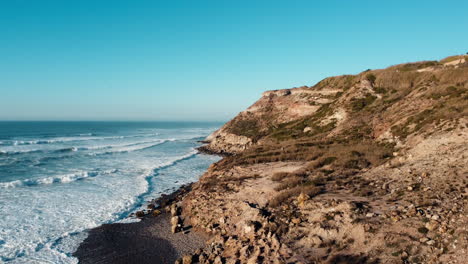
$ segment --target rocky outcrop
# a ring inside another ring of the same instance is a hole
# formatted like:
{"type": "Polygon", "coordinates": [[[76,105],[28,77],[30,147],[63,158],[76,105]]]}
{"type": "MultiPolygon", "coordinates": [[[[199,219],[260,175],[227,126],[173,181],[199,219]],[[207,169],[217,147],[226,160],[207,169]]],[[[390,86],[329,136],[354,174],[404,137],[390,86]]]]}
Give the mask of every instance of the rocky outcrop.
{"type": "Polygon", "coordinates": [[[197,229],[212,235],[209,244],[191,257],[200,263],[464,263],[468,248],[467,218],[468,146],[468,65],[466,56],[455,56],[439,61],[429,61],[397,65],[381,70],[369,70],[356,75],[347,75],[328,78],[311,87],[303,87],[265,92],[258,101],[208,137],[206,149],[218,153],[233,154],[212,165],[182,202],[183,216],[197,229]]]}

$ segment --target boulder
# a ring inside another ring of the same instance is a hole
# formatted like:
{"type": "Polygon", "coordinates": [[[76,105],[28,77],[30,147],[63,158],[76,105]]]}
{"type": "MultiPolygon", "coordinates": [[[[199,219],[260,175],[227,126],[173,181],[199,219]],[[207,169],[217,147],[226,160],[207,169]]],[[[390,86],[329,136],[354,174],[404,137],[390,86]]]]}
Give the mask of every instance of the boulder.
{"type": "Polygon", "coordinates": [[[193,259],[192,255],[187,255],[182,258],[182,263],[185,264],[191,264],[193,263],[193,259]]]}
{"type": "Polygon", "coordinates": [[[144,211],[137,211],[135,215],[137,215],[135,216],[140,218],[145,216],[145,215],[144,211]]]}
{"type": "Polygon", "coordinates": [[[174,216],[178,215],[178,209],[176,204],[172,204],[170,208],[170,212],[172,216],[174,216]]]}
{"type": "Polygon", "coordinates": [[[161,211],[159,210],[153,210],[152,213],[152,215],[156,217],[157,216],[161,214],[161,211]]]}
{"type": "Polygon", "coordinates": [[[177,233],[179,231],[180,217],[178,216],[173,216],[171,219],[171,229],[172,233],[177,233]]]}

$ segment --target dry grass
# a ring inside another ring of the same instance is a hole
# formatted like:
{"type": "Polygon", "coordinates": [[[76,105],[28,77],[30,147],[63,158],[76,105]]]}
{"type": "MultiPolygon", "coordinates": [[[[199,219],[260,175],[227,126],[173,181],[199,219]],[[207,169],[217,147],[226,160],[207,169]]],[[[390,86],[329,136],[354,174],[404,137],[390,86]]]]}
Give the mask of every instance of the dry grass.
{"type": "Polygon", "coordinates": [[[282,191],[277,195],[269,201],[269,206],[272,207],[276,207],[282,204],[290,199],[294,197],[296,197],[300,194],[303,193],[309,196],[309,197],[313,197],[317,195],[321,192],[321,188],[314,186],[296,186],[296,187],[289,189],[284,190],[282,191]]]}

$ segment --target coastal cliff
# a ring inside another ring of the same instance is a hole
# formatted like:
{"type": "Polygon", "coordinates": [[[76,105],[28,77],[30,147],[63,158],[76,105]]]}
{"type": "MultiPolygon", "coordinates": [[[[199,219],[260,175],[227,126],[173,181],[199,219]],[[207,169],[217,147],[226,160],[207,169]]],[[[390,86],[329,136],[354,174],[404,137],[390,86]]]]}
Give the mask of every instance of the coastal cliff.
{"type": "Polygon", "coordinates": [[[207,138],[204,150],[230,155],[210,167],[184,199],[181,205],[183,215],[195,228],[211,234],[208,246],[193,257],[201,263],[465,263],[468,243],[467,231],[468,143],[468,67],[467,56],[454,56],[438,61],[427,61],[397,65],[381,70],[368,70],[356,75],[346,75],[327,78],[313,86],[265,92],[259,100],[207,138]]]}
{"type": "Polygon", "coordinates": [[[114,224],[94,229],[76,254],[82,263],[156,263],[240,263],[466,263],[468,251],[468,56],[453,56],[439,61],[428,61],[402,64],[379,70],[368,70],[356,75],[346,75],[327,78],[312,86],[264,92],[259,100],[207,138],[203,151],[224,154],[224,158],[210,166],[199,181],[149,203],[148,210],[136,212],[143,222],[124,225],[114,224]]]}

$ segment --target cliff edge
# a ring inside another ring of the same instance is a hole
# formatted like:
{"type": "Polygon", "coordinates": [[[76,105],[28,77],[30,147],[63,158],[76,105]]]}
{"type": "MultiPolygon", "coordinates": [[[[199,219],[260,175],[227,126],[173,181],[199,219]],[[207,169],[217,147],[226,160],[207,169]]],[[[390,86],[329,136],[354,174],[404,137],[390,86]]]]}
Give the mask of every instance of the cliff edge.
{"type": "Polygon", "coordinates": [[[368,70],[356,75],[346,75],[327,78],[313,86],[265,92],[259,100],[207,138],[206,149],[213,152],[232,154],[212,165],[180,203],[183,218],[195,228],[211,234],[208,245],[190,258],[195,262],[206,263],[466,263],[468,240],[467,192],[468,186],[468,56],[453,56],[439,61],[427,61],[402,64],[379,70],[368,70]]]}

